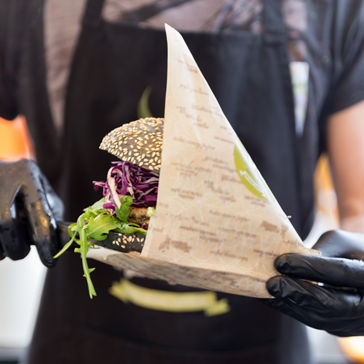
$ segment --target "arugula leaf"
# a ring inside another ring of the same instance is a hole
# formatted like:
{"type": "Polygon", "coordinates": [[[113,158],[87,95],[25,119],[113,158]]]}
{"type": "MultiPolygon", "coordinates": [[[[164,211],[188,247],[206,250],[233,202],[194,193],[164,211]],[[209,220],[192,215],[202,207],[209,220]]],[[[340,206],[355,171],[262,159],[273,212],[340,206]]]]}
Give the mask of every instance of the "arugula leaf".
{"type": "MultiPolygon", "coordinates": [[[[54,258],[58,258],[61,255],[67,250],[68,250],[75,240],[77,234],[76,232],[74,233],[70,233],[71,238],[63,247],[54,257],[54,258]]],[[[71,224],[74,225],[76,224],[71,224]]]]}
{"type": "Polygon", "coordinates": [[[120,223],[116,218],[112,216],[105,210],[95,216],[91,216],[86,226],[87,236],[90,239],[94,239],[99,241],[106,240],[108,233],[112,230],[117,229],[120,223]]]}
{"type": "Polygon", "coordinates": [[[122,224],[114,231],[125,234],[131,234],[135,233],[143,235],[147,235],[146,234],[147,231],[139,226],[139,225],[131,223],[126,223],[122,224]]]}
{"type": "Polygon", "coordinates": [[[123,196],[121,196],[120,201],[121,201],[121,205],[119,209],[116,208],[115,211],[116,215],[119,220],[123,222],[127,222],[129,217],[130,211],[130,207],[133,203],[133,200],[131,196],[125,195],[123,196]]]}
{"type": "Polygon", "coordinates": [[[80,253],[81,255],[82,265],[84,273],[84,276],[86,279],[88,287],[89,295],[91,299],[95,296],[96,296],[96,292],[94,287],[90,276],[91,272],[95,270],[95,268],[91,268],[91,270],[88,266],[87,259],[86,259],[89,246],[87,237],[86,232],[86,226],[84,226],[81,231],[80,234],[80,242],[81,242],[80,246],[81,247],[76,250],[75,248],[75,251],[80,253]]]}
{"type": "Polygon", "coordinates": [[[134,233],[146,235],[146,230],[136,224],[127,222],[133,200],[130,196],[121,196],[121,207],[115,211],[116,217],[112,215],[109,210],[103,208],[104,198],[101,199],[83,210],[84,212],[78,217],[77,222],[69,225],[69,234],[71,238],[59,252],[53,258],[57,258],[70,248],[74,242],[79,245],[73,251],[80,254],[83,268],[84,276],[87,282],[90,299],[97,295],[91,279],[91,274],[96,268],[88,268],[87,257],[88,248],[95,246],[91,239],[101,241],[106,239],[110,231],[130,234],[134,233]]]}

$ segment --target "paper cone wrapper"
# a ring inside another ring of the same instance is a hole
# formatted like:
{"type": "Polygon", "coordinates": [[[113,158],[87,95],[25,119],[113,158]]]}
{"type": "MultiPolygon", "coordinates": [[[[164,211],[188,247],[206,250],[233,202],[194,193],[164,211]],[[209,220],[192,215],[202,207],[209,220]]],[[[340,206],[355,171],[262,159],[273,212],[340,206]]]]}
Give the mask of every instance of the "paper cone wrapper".
{"type": "Polygon", "coordinates": [[[145,244],[141,255],[137,253],[93,252],[93,256],[115,266],[136,270],[149,277],[163,279],[173,283],[255,297],[270,297],[264,284],[269,278],[278,274],[273,265],[274,260],[278,255],[289,252],[318,254],[304,247],[301,240],[229,123],[180,34],[166,24],[168,48],[168,68],[162,160],[156,213],[151,219],[145,244]]]}

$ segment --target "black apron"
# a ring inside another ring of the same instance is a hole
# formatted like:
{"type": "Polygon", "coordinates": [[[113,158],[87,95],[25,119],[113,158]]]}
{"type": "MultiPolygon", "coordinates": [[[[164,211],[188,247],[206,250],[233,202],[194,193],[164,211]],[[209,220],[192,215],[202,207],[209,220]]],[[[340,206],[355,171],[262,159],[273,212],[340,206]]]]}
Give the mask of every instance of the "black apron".
{"type": "MultiPolygon", "coordinates": [[[[93,277],[98,296],[93,300],[89,300],[78,257],[68,254],[60,259],[56,267],[48,272],[34,336],[28,355],[28,364],[63,363],[169,363],[209,363],[306,364],[310,363],[306,337],[301,325],[271,309],[259,300],[219,293],[219,298],[227,298],[231,309],[229,313],[207,318],[203,312],[177,313],[155,311],[124,303],[111,296],[107,291],[112,283],[120,279],[120,273],[105,265],[93,261],[89,264],[96,267],[93,277]]],[[[100,197],[93,190],[91,180],[104,180],[111,158],[108,154],[97,149],[103,135],[123,123],[137,119],[137,104],[145,88],[151,87],[150,108],[153,116],[163,116],[166,79],[166,66],[167,58],[165,32],[161,30],[141,28],[131,25],[108,23],[101,18],[103,0],[88,0],[84,16],[82,31],[73,61],[67,92],[63,141],[62,158],[57,166],[59,170],[58,191],[65,203],[66,219],[74,220],[85,207],[100,197]]],[[[298,155],[295,133],[293,101],[286,48],[285,29],[281,12],[281,0],[266,0],[264,8],[264,34],[256,35],[248,32],[220,33],[205,33],[185,32],[183,36],[227,117],[261,171],[286,213],[292,216],[292,222],[300,233],[303,224],[300,212],[298,155]]],[[[133,283],[162,290],[189,291],[193,289],[140,278],[133,283]]]]}

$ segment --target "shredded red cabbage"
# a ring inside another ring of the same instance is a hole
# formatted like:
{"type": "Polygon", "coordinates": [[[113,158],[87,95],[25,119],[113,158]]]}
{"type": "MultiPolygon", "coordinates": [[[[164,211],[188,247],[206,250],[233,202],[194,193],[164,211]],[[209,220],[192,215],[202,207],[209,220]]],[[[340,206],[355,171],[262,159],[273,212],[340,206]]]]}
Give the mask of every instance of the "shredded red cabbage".
{"type": "Polygon", "coordinates": [[[129,195],[133,198],[133,206],[144,207],[155,207],[157,199],[159,177],[158,173],[136,165],[129,162],[119,161],[114,161],[108,172],[106,181],[92,181],[96,189],[103,188],[103,194],[105,198],[104,208],[114,211],[115,207],[120,208],[121,204],[120,200],[120,196],[129,195]]]}

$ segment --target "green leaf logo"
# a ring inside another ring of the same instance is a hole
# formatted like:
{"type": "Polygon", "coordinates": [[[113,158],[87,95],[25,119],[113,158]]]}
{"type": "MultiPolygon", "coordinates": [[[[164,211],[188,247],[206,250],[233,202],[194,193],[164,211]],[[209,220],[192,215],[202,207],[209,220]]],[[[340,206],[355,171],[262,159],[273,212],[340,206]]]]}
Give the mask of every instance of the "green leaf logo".
{"type": "Polygon", "coordinates": [[[234,151],[234,157],[235,167],[237,171],[238,175],[240,179],[247,189],[260,199],[267,200],[267,197],[265,191],[264,185],[260,184],[259,177],[254,175],[249,167],[249,162],[247,158],[245,158],[237,146],[235,144],[234,151]]]}
{"type": "Polygon", "coordinates": [[[149,103],[150,95],[152,90],[150,86],[147,86],[143,92],[143,93],[138,103],[137,110],[138,119],[139,118],[153,117],[149,107],[149,103]]]}

